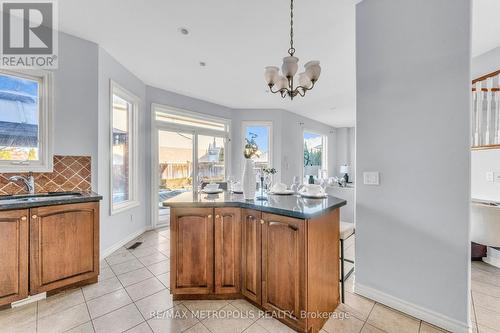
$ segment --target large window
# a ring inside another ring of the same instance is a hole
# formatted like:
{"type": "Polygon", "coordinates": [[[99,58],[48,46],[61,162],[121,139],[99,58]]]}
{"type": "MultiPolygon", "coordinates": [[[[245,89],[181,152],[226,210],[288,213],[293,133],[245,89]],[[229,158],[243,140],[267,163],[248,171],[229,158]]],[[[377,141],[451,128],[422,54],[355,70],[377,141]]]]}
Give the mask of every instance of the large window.
{"type": "Polygon", "coordinates": [[[228,172],[229,121],[227,120],[160,105],[153,103],[152,108],[154,112],[155,126],[159,131],[158,136],[160,148],[158,161],[160,169],[159,179],[160,187],[164,190],[180,191],[184,189],[191,189],[193,185],[197,186],[199,182],[220,182],[225,180],[228,172]],[[178,143],[177,147],[171,146],[174,142],[178,143]],[[170,145],[169,150],[162,148],[170,145]],[[190,153],[192,157],[187,158],[190,153]],[[176,170],[171,172],[167,170],[176,170]]]}
{"type": "Polygon", "coordinates": [[[327,137],[324,135],[308,131],[303,131],[303,174],[305,181],[312,175],[316,180],[321,173],[327,174],[327,137]]]}
{"type": "Polygon", "coordinates": [[[265,168],[272,167],[272,122],[246,122],[246,121],[242,123],[243,133],[242,151],[247,139],[248,140],[255,140],[259,148],[260,156],[255,158],[255,164],[257,168],[265,168]]]}
{"type": "Polygon", "coordinates": [[[138,205],[137,183],[137,124],[138,98],[115,83],[111,81],[111,135],[111,148],[112,152],[111,165],[111,188],[112,196],[111,213],[119,212],[138,205]]]}
{"type": "Polygon", "coordinates": [[[43,71],[32,70],[28,71],[12,71],[0,70],[0,172],[18,172],[29,171],[52,172],[52,143],[50,133],[52,106],[52,73],[43,71]]]}

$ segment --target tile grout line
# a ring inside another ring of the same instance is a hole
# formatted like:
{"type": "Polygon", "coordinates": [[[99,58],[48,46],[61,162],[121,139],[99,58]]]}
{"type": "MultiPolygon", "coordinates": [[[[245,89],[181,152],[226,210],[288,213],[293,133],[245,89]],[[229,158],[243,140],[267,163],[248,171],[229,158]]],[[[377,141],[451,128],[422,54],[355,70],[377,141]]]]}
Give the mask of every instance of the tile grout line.
{"type": "Polygon", "coordinates": [[[83,290],[84,289],[80,288],[82,293],[87,310],[88,314],[89,314],[90,322],[92,326],[92,328],[94,332],[94,333],[96,332],[95,328],[90,312],[90,310],[89,310],[87,301],[83,292],[83,290]]]}
{"type": "Polygon", "coordinates": [[[479,327],[478,323],[477,314],[475,308],[476,307],[473,294],[471,289],[471,299],[474,316],[474,320],[475,319],[473,323],[476,327],[477,332],[479,333],[479,327]]]}
{"type": "MultiPolygon", "coordinates": [[[[135,302],[130,295],[126,289],[123,285],[121,281],[118,278],[119,283],[121,284],[123,289],[132,302],[131,305],[133,303],[136,309],[139,313],[148,326],[151,330],[152,331],[153,331],[149,324],[145,318],[135,302]]],[[[128,330],[134,327],[136,327],[134,326],[126,329],[127,330],[128,330]]],[[[137,326],[143,323],[142,322],[137,325],[136,326],[137,326]]],[[[130,305],[130,304],[125,305],[127,306],[130,305]]],[[[110,312],[111,313],[115,311],[110,312]]]]}

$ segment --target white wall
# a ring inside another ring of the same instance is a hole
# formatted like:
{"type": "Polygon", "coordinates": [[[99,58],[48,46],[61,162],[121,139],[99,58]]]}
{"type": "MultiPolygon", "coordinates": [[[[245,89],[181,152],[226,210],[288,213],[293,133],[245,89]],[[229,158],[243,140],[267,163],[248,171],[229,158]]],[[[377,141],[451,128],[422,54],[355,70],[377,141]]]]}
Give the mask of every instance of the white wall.
{"type": "Polygon", "coordinates": [[[340,172],[340,166],[346,164],[350,167],[349,182],[355,182],[355,127],[345,127],[343,128],[338,128],[335,130],[336,134],[336,143],[334,153],[336,156],[336,160],[335,167],[332,173],[336,176],[344,176],[340,172]]]}
{"type": "Polygon", "coordinates": [[[98,176],[97,170],[98,160],[98,140],[97,136],[98,100],[97,78],[98,74],[98,48],[97,44],[63,33],[59,33],[59,67],[54,72],[54,93],[55,97],[53,121],[54,149],[54,154],[63,155],[92,156],[92,188],[97,190],[98,176]]]}
{"type": "MultiPolygon", "coordinates": [[[[472,198],[490,201],[500,202],[500,182],[487,182],[486,173],[489,172],[500,173],[500,149],[493,149],[491,150],[479,150],[471,152],[471,194],[472,198]]],[[[500,46],[494,49],[472,59],[472,78],[476,78],[500,69],[500,46]]],[[[488,248],[488,257],[500,258],[500,248],[488,248]]]]}
{"type": "Polygon", "coordinates": [[[146,97],[146,85],[120,64],[103,49],[99,47],[99,77],[98,81],[99,95],[99,120],[98,125],[99,133],[98,137],[99,161],[98,171],[99,175],[98,191],[103,197],[100,208],[101,224],[101,256],[107,253],[134,235],[140,233],[150,226],[149,212],[150,214],[149,182],[142,181],[148,178],[149,174],[146,164],[146,141],[149,135],[146,130],[146,126],[149,116],[145,103],[146,97]],[[109,139],[110,129],[110,78],[140,99],[139,110],[139,138],[138,151],[139,155],[138,176],[139,196],[140,206],[112,215],[110,213],[110,160],[111,156],[109,139]]]}
{"type": "MultiPolygon", "coordinates": [[[[495,172],[500,173],[500,149],[492,150],[471,151],[471,190],[472,198],[494,201],[500,201],[500,183],[488,182],[486,178],[486,172],[495,172]]],[[[500,46],[488,52],[473,58],[471,70],[472,74],[472,78],[476,78],[500,69],[500,46]]]]}
{"type": "Polygon", "coordinates": [[[367,296],[454,332],[466,332],[468,328],[470,257],[469,228],[470,176],[470,42],[471,1],[467,0],[420,1],[366,0],[357,5],[357,105],[356,146],[357,180],[366,171],[380,171],[380,186],[367,186],[358,181],[356,188],[356,291],[367,296]]]}

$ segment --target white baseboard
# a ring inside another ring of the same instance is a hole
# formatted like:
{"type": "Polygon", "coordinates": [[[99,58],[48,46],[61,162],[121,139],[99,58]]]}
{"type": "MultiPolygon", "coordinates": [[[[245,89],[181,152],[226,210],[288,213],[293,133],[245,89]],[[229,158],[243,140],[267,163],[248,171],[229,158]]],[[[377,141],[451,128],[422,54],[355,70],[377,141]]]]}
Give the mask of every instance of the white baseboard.
{"type": "Polygon", "coordinates": [[[22,306],[42,300],[46,298],[46,292],[43,292],[38,294],[32,295],[30,295],[26,298],[11,303],[11,307],[13,308],[22,306]]]}
{"type": "Polygon", "coordinates": [[[100,252],[100,260],[104,259],[105,258],[120,248],[151,228],[150,226],[144,226],[144,227],[131,234],[125,238],[116,243],[104,250],[100,252]]]}
{"type": "Polygon", "coordinates": [[[355,293],[359,294],[380,303],[407,314],[429,323],[455,333],[468,333],[473,331],[469,324],[457,320],[443,315],[434,311],[427,309],[390,295],[370,287],[355,283],[354,287],[355,293]]]}

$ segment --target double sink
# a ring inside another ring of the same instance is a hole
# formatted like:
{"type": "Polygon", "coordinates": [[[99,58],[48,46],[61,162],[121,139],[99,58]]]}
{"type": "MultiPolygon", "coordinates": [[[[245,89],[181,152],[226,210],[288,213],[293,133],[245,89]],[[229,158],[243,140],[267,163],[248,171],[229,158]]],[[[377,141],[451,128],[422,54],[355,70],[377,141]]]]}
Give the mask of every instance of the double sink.
{"type": "Polygon", "coordinates": [[[82,197],[82,194],[78,192],[50,192],[46,193],[27,195],[10,195],[0,196],[0,205],[5,204],[27,203],[34,202],[50,201],[54,200],[69,199],[82,197]]]}

